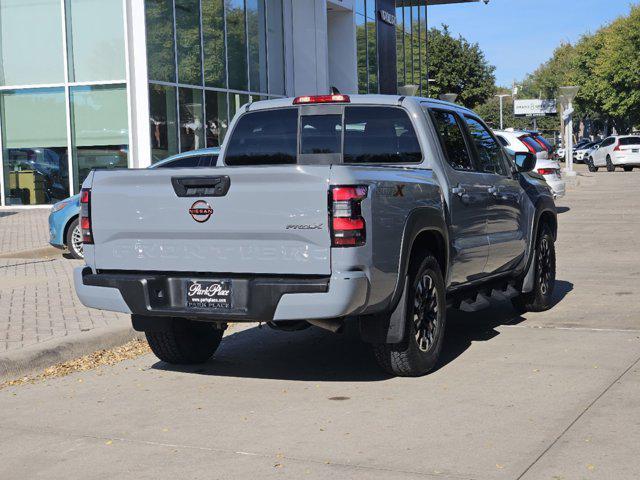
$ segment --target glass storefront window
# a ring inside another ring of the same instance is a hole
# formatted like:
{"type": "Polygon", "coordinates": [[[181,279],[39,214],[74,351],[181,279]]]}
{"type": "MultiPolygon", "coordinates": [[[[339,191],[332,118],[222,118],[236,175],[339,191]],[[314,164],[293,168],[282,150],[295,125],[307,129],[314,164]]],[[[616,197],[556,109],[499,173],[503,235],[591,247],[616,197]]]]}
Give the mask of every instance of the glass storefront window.
{"type": "Polygon", "coordinates": [[[267,92],[267,62],[266,41],[265,4],[264,0],[246,0],[246,11],[248,38],[249,70],[249,90],[257,92],[267,92]]]}
{"type": "Polygon", "coordinates": [[[229,88],[239,90],[247,90],[247,54],[245,22],[244,0],[229,0],[225,3],[227,8],[226,15],[228,62],[229,88]]]}
{"type": "Polygon", "coordinates": [[[21,0],[1,0],[0,5],[0,84],[5,86],[16,85],[28,85],[50,83],[59,83],[64,81],[61,8],[60,0],[38,0],[37,2],[21,0]]]}
{"type": "Polygon", "coordinates": [[[376,18],[375,10],[376,8],[376,0],[366,0],[366,14],[367,18],[371,20],[375,20],[376,18]]]}
{"type": "Polygon", "coordinates": [[[365,15],[366,12],[365,7],[365,0],[356,0],[355,3],[355,12],[362,15],[365,15]]]}
{"type": "Polygon", "coordinates": [[[204,148],[205,144],[204,137],[203,100],[203,94],[201,89],[179,88],[179,110],[180,132],[180,150],[182,152],[204,148]]]}
{"type": "Polygon", "coordinates": [[[125,46],[122,2],[116,1],[92,0],[67,0],[66,6],[67,24],[67,44],[69,60],[69,80],[73,82],[108,80],[123,80],[125,76],[125,46]]]}
{"type": "Polygon", "coordinates": [[[378,73],[377,50],[377,41],[376,22],[368,19],[367,24],[367,34],[368,66],[368,92],[371,94],[376,94],[379,92],[378,83],[378,73]]]}
{"type": "Polygon", "coordinates": [[[250,95],[238,94],[229,93],[229,100],[230,103],[229,108],[229,118],[232,120],[236,113],[242,106],[250,101],[250,95]]]}
{"type": "Polygon", "coordinates": [[[200,28],[200,13],[199,0],[175,0],[176,36],[178,68],[178,81],[183,84],[198,85],[202,85],[202,66],[200,28]]]}
{"type": "Polygon", "coordinates": [[[267,6],[267,32],[269,87],[269,93],[280,95],[284,95],[285,89],[285,73],[283,23],[283,17],[282,0],[266,0],[267,6]]]}
{"type": "Polygon", "coordinates": [[[151,163],[155,163],[178,153],[178,114],[176,110],[176,88],[163,85],[155,85],[151,84],[149,87],[149,125],[151,129],[151,163]]]}
{"type": "Polygon", "coordinates": [[[209,87],[226,87],[226,59],[224,31],[224,7],[223,0],[202,0],[202,17],[204,52],[204,77],[205,85],[209,87]]]}
{"type": "Polygon", "coordinates": [[[150,112],[150,129],[152,148],[152,163],[162,160],[179,152],[178,143],[177,115],[176,108],[177,103],[175,87],[151,84],[149,90],[150,112]]]}
{"type": "Polygon", "coordinates": [[[79,191],[80,186],[90,171],[95,168],[109,168],[128,167],[128,121],[126,87],[122,85],[108,85],[106,86],[90,86],[74,87],[70,88],[72,142],[75,185],[75,192],[79,191]]]}
{"type": "Polygon", "coordinates": [[[228,126],[227,113],[227,95],[225,92],[205,91],[206,119],[206,147],[215,147],[221,145],[226,134],[228,126]]]}
{"type": "Polygon", "coordinates": [[[29,205],[52,204],[69,196],[68,164],[65,97],[63,87],[49,89],[17,90],[3,92],[0,97],[3,141],[3,162],[5,189],[5,201],[7,205],[29,205]]]}
{"type": "Polygon", "coordinates": [[[361,14],[356,14],[356,29],[357,51],[357,62],[358,84],[358,93],[365,94],[368,92],[367,50],[367,40],[365,19],[361,14]]]}
{"type": "Polygon", "coordinates": [[[149,79],[159,81],[172,82],[176,82],[175,61],[173,0],[145,0],[146,34],[149,79]]]}
{"type": "Polygon", "coordinates": [[[405,54],[404,25],[403,12],[404,10],[401,6],[396,9],[396,45],[397,67],[397,81],[399,87],[406,85],[405,72],[405,54]]]}

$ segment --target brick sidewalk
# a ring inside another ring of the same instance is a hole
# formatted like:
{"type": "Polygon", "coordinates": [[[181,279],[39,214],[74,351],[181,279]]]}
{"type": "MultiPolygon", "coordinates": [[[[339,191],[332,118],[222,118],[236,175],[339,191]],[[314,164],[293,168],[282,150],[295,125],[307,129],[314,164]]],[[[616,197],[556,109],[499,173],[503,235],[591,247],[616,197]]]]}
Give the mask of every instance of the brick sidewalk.
{"type": "Polygon", "coordinates": [[[17,251],[21,251],[48,246],[49,237],[48,228],[48,221],[49,209],[10,210],[4,209],[0,209],[0,253],[7,253],[17,251]]]}
{"type": "Polygon", "coordinates": [[[53,260],[0,259],[0,353],[33,345],[55,338],[91,330],[118,322],[128,321],[128,316],[86,308],[81,304],[74,291],[73,282],[73,268],[83,262],[69,260],[61,257],[53,260]]]}

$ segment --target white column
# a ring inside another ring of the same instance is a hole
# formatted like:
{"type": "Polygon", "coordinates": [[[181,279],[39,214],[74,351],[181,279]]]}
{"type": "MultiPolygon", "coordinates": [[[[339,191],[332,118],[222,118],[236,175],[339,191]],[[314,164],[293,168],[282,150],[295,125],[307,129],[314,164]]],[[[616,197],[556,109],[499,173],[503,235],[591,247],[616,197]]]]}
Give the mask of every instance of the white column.
{"type": "Polygon", "coordinates": [[[151,165],[151,141],[149,123],[149,94],[146,37],[145,14],[144,0],[124,0],[126,9],[126,37],[127,59],[127,75],[129,107],[129,166],[135,168],[143,168],[151,165]]]}
{"type": "Polygon", "coordinates": [[[293,92],[287,92],[293,95],[324,94],[329,93],[328,61],[327,17],[326,0],[292,0],[291,5],[292,18],[291,23],[292,27],[293,77],[293,92]]]}

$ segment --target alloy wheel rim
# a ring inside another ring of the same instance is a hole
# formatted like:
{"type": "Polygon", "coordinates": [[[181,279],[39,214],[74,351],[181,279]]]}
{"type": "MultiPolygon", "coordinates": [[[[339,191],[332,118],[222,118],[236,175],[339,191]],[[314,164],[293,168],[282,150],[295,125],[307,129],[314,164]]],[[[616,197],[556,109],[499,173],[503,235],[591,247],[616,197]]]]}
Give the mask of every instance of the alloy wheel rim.
{"type": "Polygon", "coordinates": [[[83,248],[82,233],[80,227],[76,226],[72,233],[72,247],[78,255],[83,256],[83,248]]]}
{"type": "Polygon", "coordinates": [[[413,318],[415,333],[415,339],[418,347],[421,351],[426,352],[433,346],[439,326],[438,315],[438,304],[436,288],[432,277],[426,272],[420,279],[416,286],[415,290],[413,318]]]}
{"type": "Polygon", "coordinates": [[[538,257],[538,263],[539,267],[538,272],[538,280],[542,294],[545,295],[550,291],[551,281],[551,248],[548,240],[546,237],[541,240],[538,257]]]}

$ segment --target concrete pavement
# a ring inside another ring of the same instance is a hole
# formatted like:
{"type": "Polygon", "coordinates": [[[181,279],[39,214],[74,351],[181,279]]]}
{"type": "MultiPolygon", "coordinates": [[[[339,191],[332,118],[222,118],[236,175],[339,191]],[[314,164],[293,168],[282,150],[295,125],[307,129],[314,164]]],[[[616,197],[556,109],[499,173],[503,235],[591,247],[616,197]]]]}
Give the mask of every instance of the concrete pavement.
{"type": "Polygon", "coordinates": [[[314,329],[290,334],[252,327],[235,330],[226,337],[214,361],[198,368],[174,369],[149,355],[108,368],[0,391],[0,478],[201,478],[232,479],[239,478],[469,479],[638,479],[640,475],[640,307],[637,301],[640,265],[636,254],[640,232],[640,173],[598,173],[581,178],[581,186],[560,202],[557,305],[548,312],[517,317],[507,304],[473,314],[451,313],[442,362],[436,372],[419,379],[388,378],[379,371],[366,347],[352,334],[336,336],[314,329]]]}

